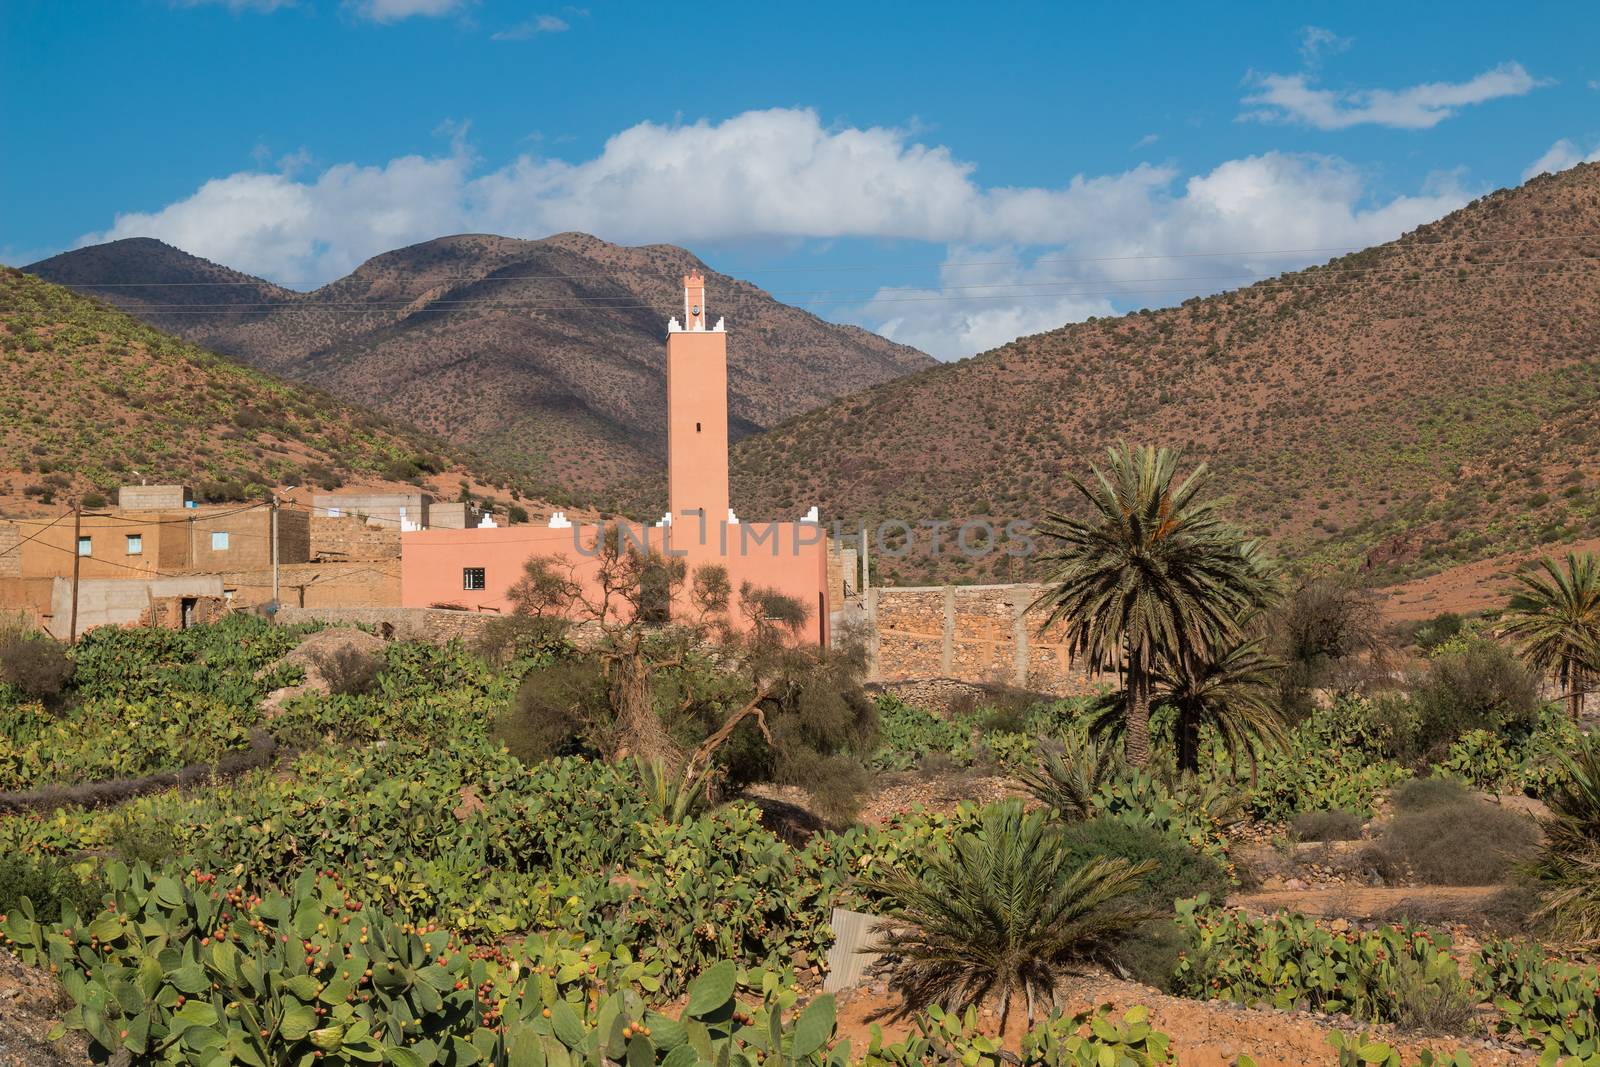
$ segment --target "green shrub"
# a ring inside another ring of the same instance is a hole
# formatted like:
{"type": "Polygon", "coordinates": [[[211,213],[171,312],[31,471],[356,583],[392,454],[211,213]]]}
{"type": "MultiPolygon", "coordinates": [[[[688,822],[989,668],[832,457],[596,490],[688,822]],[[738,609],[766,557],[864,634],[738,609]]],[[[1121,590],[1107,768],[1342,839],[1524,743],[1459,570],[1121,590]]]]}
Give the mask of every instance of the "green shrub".
{"type": "Polygon", "coordinates": [[[1496,940],[1485,945],[1478,956],[1474,980],[1485,998],[1493,1001],[1500,1015],[1495,1024],[1497,1032],[1514,1033],[1543,1046],[1546,1053],[1540,1062],[1553,1063],[1559,1058],[1574,1057],[1563,1062],[1589,1065],[1600,1046],[1600,968],[1553,960],[1535,946],[1496,940]]]}
{"type": "Polygon", "coordinates": [[[903,701],[890,693],[877,697],[878,727],[881,743],[872,758],[873,766],[882,769],[904,770],[913,767],[930,755],[942,755],[963,766],[970,764],[975,754],[973,735],[976,722],[970,717],[945,719],[903,701]]]}
{"type": "Polygon", "coordinates": [[[843,1057],[830,1061],[835,1015],[832,998],[823,996],[792,1017],[796,986],[775,974],[741,974],[726,960],[708,967],[688,985],[684,1009],[676,1021],[644,1007],[643,997],[660,991],[660,969],[573,938],[535,936],[484,953],[443,930],[403,924],[353,898],[338,878],[306,872],[288,893],[254,897],[200,872],[179,876],[113,864],[107,869],[108,904],[91,912],[64,907],[60,923],[47,922],[26,901],[2,924],[6,940],[27,963],[58,969],[74,1006],[62,1017],[62,1029],[83,1032],[99,1062],[121,1053],[137,1062],[337,1063],[456,1064],[522,1062],[518,1057],[544,1055],[560,1062],[653,1067],[667,1059],[749,1064],[759,1057],[777,1067],[843,1067],[843,1057]],[[735,1000],[739,992],[761,999],[753,1010],[735,1000]]]}
{"type": "Polygon", "coordinates": [[[1228,874],[1223,864],[1214,857],[1175,840],[1171,836],[1153,828],[1131,825],[1113,816],[1101,815],[1066,828],[1060,835],[1060,846],[1069,866],[1078,866],[1097,858],[1123,859],[1134,865],[1150,865],[1150,871],[1131,898],[1140,908],[1164,915],[1171,912],[1176,901],[1206,894],[1214,901],[1223,902],[1230,887],[1228,874]]]}
{"type": "Polygon", "coordinates": [[[1140,924],[1113,944],[1110,950],[1111,962],[1135,980],[1166,991],[1186,943],[1171,918],[1176,901],[1205,894],[1221,903],[1231,887],[1228,871],[1215,858],[1192,848],[1155,829],[1131,825],[1104,815],[1068,827],[1061,836],[1061,848],[1069,866],[1082,866],[1098,858],[1121,859],[1133,864],[1153,865],[1130,900],[1140,909],[1158,917],[1140,924]]]}
{"type": "Polygon", "coordinates": [[[1541,705],[1537,678],[1510,649],[1489,640],[1471,640],[1459,651],[1442,651],[1431,659],[1425,675],[1416,687],[1413,698],[1420,719],[1415,751],[1421,760],[1438,760],[1446,754],[1450,746],[1464,733],[1475,728],[1525,737],[1536,726],[1541,705]]]}
{"type": "Polygon", "coordinates": [[[1340,1013],[1368,1022],[1398,1022],[1401,1018],[1400,990],[1418,985],[1444,988],[1459,980],[1459,971],[1446,939],[1436,943],[1430,934],[1408,924],[1396,924],[1367,933],[1334,933],[1303,916],[1285,913],[1263,918],[1239,912],[1212,909],[1204,898],[1180,903],[1178,921],[1190,944],[1173,978],[1174,991],[1186,996],[1230,1000],[1247,1005],[1268,1004],[1284,1011],[1300,1006],[1313,1010],[1340,1013]]]}
{"type": "Polygon", "coordinates": [[[44,922],[58,922],[64,910],[86,913],[95,909],[100,896],[100,887],[88,864],[74,865],[59,857],[30,855],[7,852],[0,856],[0,915],[8,915],[20,909],[22,898],[28,898],[37,917],[44,922]]]}

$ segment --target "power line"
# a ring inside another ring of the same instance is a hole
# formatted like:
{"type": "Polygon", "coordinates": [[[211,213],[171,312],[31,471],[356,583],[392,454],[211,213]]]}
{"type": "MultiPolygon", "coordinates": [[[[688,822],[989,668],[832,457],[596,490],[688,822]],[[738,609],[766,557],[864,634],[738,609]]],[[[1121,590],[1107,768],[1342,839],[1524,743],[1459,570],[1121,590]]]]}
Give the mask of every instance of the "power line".
{"type": "MultiPolygon", "coordinates": [[[[69,510],[52,520],[34,534],[21,539],[15,544],[5,549],[0,551],[1,556],[20,550],[21,546],[41,537],[51,528],[73,513],[69,510]]],[[[30,520],[4,520],[20,526],[21,522],[30,520]]]]}
{"type": "MultiPolygon", "coordinates": [[[[101,529],[108,525],[125,526],[134,526],[187,525],[197,521],[221,519],[268,506],[270,502],[262,501],[235,509],[221,512],[198,513],[199,509],[186,509],[197,511],[196,515],[175,519],[159,520],[155,519],[143,520],[105,512],[83,512],[83,518],[92,518],[114,520],[114,522],[101,524],[101,529]]],[[[31,524],[40,520],[21,518],[6,520],[18,524],[31,524]]],[[[53,525],[72,512],[67,512],[49,524],[53,525]]],[[[165,510],[187,510],[185,509],[160,509],[165,510]]]]}

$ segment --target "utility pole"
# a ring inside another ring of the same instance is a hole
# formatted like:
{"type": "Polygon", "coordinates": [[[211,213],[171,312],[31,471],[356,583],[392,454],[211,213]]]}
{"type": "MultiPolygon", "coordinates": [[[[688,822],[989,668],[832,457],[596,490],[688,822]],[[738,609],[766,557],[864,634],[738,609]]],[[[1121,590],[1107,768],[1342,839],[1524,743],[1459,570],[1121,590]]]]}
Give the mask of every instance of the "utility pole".
{"type": "Polygon", "coordinates": [[[81,555],[80,547],[81,525],[81,503],[74,502],[74,534],[72,544],[73,559],[72,582],[72,597],[69,633],[69,644],[75,644],[77,635],[81,555]]]}
{"type": "Polygon", "coordinates": [[[272,598],[274,618],[279,606],[279,541],[278,537],[279,523],[279,500],[275,491],[272,496],[271,509],[271,536],[272,586],[272,598]]]}

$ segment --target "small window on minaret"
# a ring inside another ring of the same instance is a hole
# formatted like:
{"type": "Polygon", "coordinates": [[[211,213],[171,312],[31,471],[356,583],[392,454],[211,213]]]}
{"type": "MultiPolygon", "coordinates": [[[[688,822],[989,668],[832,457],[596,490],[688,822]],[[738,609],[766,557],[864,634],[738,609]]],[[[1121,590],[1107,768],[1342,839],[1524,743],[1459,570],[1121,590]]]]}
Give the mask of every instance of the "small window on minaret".
{"type": "Polygon", "coordinates": [[[696,431],[701,433],[701,423],[697,421],[696,426],[696,431]]]}

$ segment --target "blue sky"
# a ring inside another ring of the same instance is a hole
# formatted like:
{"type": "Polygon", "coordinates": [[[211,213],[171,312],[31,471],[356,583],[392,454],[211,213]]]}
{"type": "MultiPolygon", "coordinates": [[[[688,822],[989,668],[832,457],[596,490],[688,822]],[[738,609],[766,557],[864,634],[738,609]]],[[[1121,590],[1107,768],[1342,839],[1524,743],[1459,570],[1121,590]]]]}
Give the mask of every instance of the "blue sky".
{"type": "Polygon", "coordinates": [[[1600,9],[1590,4],[1232,4],[1228,5],[908,4],[534,4],[481,0],[6,0],[0,11],[0,260],[18,264],[93,240],[145,234],[297,288],[314,288],[389,248],[452,232],[489,231],[527,238],[575,228],[627,243],[671,241],[800,305],[954,358],[1076,318],[1183,299],[1392,237],[1487,191],[1600,154],[1600,9]]]}

